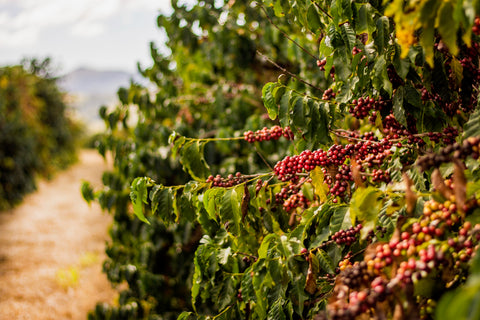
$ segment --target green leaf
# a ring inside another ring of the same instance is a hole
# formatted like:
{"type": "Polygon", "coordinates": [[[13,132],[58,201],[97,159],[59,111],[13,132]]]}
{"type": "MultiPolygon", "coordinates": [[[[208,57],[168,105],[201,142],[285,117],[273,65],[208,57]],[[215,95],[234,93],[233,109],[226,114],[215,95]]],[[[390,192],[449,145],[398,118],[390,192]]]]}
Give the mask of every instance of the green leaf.
{"type": "Polygon", "coordinates": [[[171,149],[171,154],[173,159],[175,159],[177,157],[178,151],[184,144],[186,140],[186,138],[177,134],[174,132],[169,138],[169,142],[170,144],[173,143],[173,147],[171,149]]]}
{"type": "Polygon", "coordinates": [[[320,20],[319,14],[315,5],[315,4],[311,3],[307,10],[307,22],[309,27],[312,32],[316,33],[318,29],[322,28],[322,24],[320,20]]]}
{"type": "Polygon", "coordinates": [[[464,129],[464,135],[463,133],[464,138],[479,136],[480,136],[480,108],[476,107],[478,108],[470,115],[470,117],[466,124],[465,122],[464,129]]]}
{"type": "Polygon", "coordinates": [[[295,127],[298,131],[298,129],[302,130],[305,126],[305,110],[308,110],[308,99],[306,98],[302,99],[301,97],[295,97],[295,99],[291,104],[292,106],[291,117],[294,129],[295,127]]]}
{"type": "Polygon", "coordinates": [[[185,171],[190,174],[193,179],[204,182],[209,174],[210,174],[210,170],[205,160],[203,152],[204,147],[206,142],[201,141],[197,140],[193,140],[188,142],[184,144],[180,151],[181,156],[180,161],[182,164],[185,171]]]}
{"type": "Polygon", "coordinates": [[[281,298],[278,298],[273,304],[270,308],[267,315],[267,320],[284,320],[287,318],[286,317],[283,311],[283,306],[285,302],[285,300],[281,298]]]}
{"type": "Polygon", "coordinates": [[[275,119],[277,115],[280,102],[283,96],[286,92],[286,87],[282,85],[278,86],[278,84],[273,90],[273,95],[275,99],[276,108],[275,109],[275,119]]]}
{"type": "Polygon", "coordinates": [[[358,10],[358,15],[356,27],[355,29],[357,34],[368,33],[368,41],[371,41],[372,34],[375,30],[376,26],[373,18],[374,16],[374,8],[368,3],[363,3],[361,4],[357,4],[361,6],[358,10]]]}
{"type": "Polygon", "coordinates": [[[377,48],[377,50],[380,54],[388,47],[389,35],[389,29],[390,27],[388,18],[384,16],[381,17],[376,20],[376,31],[374,34],[374,43],[377,48]]]}
{"type": "Polygon", "coordinates": [[[280,124],[283,128],[290,125],[289,103],[291,95],[290,90],[289,92],[283,95],[280,101],[279,110],[279,115],[278,113],[280,124]]]}
{"type": "Polygon", "coordinates": [[[290,293],[293,298],[292,300],[299,302],[294,304],[295,312],[296,310],[297,314],[302,315],[305,305],[304,307],[304,302],[308,300],[309,296],[305,293],[304,289],[305,277],[303,274],[297,275],[297,278],[292,281],[290,293]]]}
{"type": "Polygon", "coordinates": [[[189,312],[185,311],[181,313],[177,318],[177,320],[187,320],[194,319],[194,315],[193,312],[189,312]]]}
{"type": "Polygon", "coordinates": [[[81,187],[81,192],[82,196],[87,203],[90,204],[95,198],[94,192],[92,187],[90,183],[86,181],[83,181],[81,187]]]}
{"type": "Polygon", "coordinates": [[[175,222],[171,221],[174,212],[173,207],[173,193],[171,188],[167,188],[161,185],[155,185],[150,193],[150,197],[152,210],[152,214],[158,214],[163,221],[168,222],[175,222]]]}
{"type": "Polygon", "coordinates": [[[223,196],[226,190],[223,188],[211,188],[206,191],[203,196],[203,200],[204,206],[211,220],[217,220],[217,213],[219,212],[223,196]]]}
{"type": "Polygon", "coordinates": [[[356,42],[356,37],[355,32],[351,27],[349,23],[346,23],[340,26],[340,33],[342,37],[344,43],[346,47],[347,52],[351,53],[356,42]]]}
{"type": "MultiPolygon", "coordinates": [[[[196,217],[196,210],[193,199],[194,198],[192,192],[194,192],[195,182],[189,182],[184,188],[182,192],[177,191],[174,195],[174,211],[176,218],[175,222],[178,222],[181,218],[191,222],[195,221],[196,217]]],[[[197,198],[195,196],[195,201],[197,198]]]]}
{"type": "Polygon", "coordinates": [[[219,213],[222,222],[227,224],[234,234],[239,234],[240,230],[241,218],[242,220],[241,211],[241,198],[243,194],[243,185],[241,185],[240,188],[230,189],[226,191],[223,195],[222,201],[219,213]],[[231,224],[233,221],[233,225],[231,224]]]}
{"type": "Polygon", "coordinates": [[[377,188],[371,187],[365,188],[360,188],[356,190],[352,196],[350,207],[350,213],[352,221],[352,225],[356,225],[356,221],[362,222],[366,227],[367,223],[370,227],[375,226],[378,219],[378,215],[382,207],[382,202],[380,198],[382,194],[377,188]]]}
{"type": "Polygon", "coordinates": [[[323,102],[315,102],[312,106],[310,110],[310,116],[307,123],[307,129],[306,136],[311,140],[314,147],[318,143],[323,144],[327,144],[331,142],[331,138],[329,132],[331,116],[329,115],[328,104],[323,102]]]}
{"type": "Polygon", "coordinates": [[[274,4],[274,11],[276,16],[278,17],[282,17],[290,11],[290,7],[288,1],[284,0],[276,0],[274,4]]]}
{"type": "Polygon", "coordinates": [[[273,90],[277,87],[277,83],[272,82],[268,82],[270,83],[265,84],[262,90],[262,98],[264,102],[264,105],[267,110],[269,116],[272,120],[276,119],[278,112],[278,107],[276,103],[274,93],[273,95],[273,90]]]}
{"type": "Polygon", "coordinates": [[[138,177],[132,182],[131,187],[130,197],[132,201],[133,205],[134,213],[138,219],[148,224],[151,224],[145,217],[143,211],[143,203],[147,204],[148,196],[148,187],[151,187],[153,185],[153,181],[147,177],[138,177]]]}
{"type": "Polygon", "coordinates": [[[405,90],[404,95],[404,100],[409,104],[413,106],[418,108],[422,108],[423,106],[421,98],[421,94],[418,91],[418,90],[411,86],[405,86],[404,89],[405,90]]]}
{"type": "Polygon", "coordinates": [[[420,39],[420,43],[424,50],[425,60],[432,68],[434,64],[434,45],[436,28],[435,27],[435,22],[437,14],[437,11],[441,2],[436,0],[427,0],[421,9],[420,14],[420,20],[422,23],[422,31],[420,39]]]}
{"type": "Polygon", "coordinates": [[[235,288],[235,284],[231,277],[227,275],[220,284],[221,286],[218,296],[218,301],[219,309],[221,310],[225,308],[232,303],[232,301],[235,296],[236,291],[235,288]]]}
{"type": "Polygon", "coordinates": [[[395,92],[393,98],[393,113],[395,117],[396,120],[405,127],[407,127],[407,122],[405,113],[406,113],[404,108],[403,105],[404,97],[404,93],[405,91],[403,86],[400,86],[395,92]]]}
{"type": "Polygon", "coordinates": [[[330,222],[330,231],[332,234],[340,230],[344,221],[345,217],[346,214],[348,210],[348,206],[337,206],[332,208],[333,213],[330,222]]]}
{"type": "Polygon", "coordinates": [[[256,296],[254,290],[252,279],[253,278],[249,267],[245,272],[242,277],[241,282],[242,298],[243,296],[244,301],[254,301],[256,300],[256,296]]]}
{"type": "Polygon", "coordinates": [[[459,60],[452,56],[452,59],[450,65],[452,73],[451,74],[456,83],[458,87],[460,87],[463,79],[463,67],[459,60]]]}
{"type": "Polygon", "coordinates": [[[392,93],[392,85],[390,81],[388,76],[386,62],[384,57],[383,56],[379,56],[376,60],[374,67],[374,78],[372,82],[374,88],[380,91],[383,90],[389,94],[391,97],[392,93]]]}
{"type": "Polygon", "coordinates": [[[263,259],[267,258],[268,251],[270,247],[271,243],[278,240],[278,235],[276,234],[268,234],[263,240],[258,250],[258,257],[259,259],[263,259]]]}
{"type": "Polygon", "coordinates": [[[329,190],[329,189],[328,185],[324,182],[324,174],[321,168],[322,167],[316,167],[315,169],[310,172],[310,177],[312,180],[312,184],[315,190],[315,194],[319,197],[321,203],[323,203],[327,201],[327,194],[329,190]]]}
{"type": "Polygon", "coordinates": [[[459,319],[473,320],[480,318],[480,275],[476,274],[470,276],[466,284],[455,290],[447,293],[442,296],[435,311],[436,319],[440,320],[459,319]]]}
{"type": "Polygon", "coordinates": [[[469,198],[476,194],[480,192],[480,181],[469,181],[467,184],[467,197],[469,198]]]}
{"type": "Polygon", "coordinates": [[[441,1],[442,4],[439,10],[438,17],[438,22],[436,25],[441,36],[443,40],[447,46],[450,52],[453,56],[457,55],[458,51],[457,40],[457,32],[459,25],[457,21],[453,18],[454,10],[455,12],[453,5],[451,1],[441,1]]]}
{"type": "Polygon", "coordinates": [[[414,183],[415,187],[419,192],[423,192],[427,191],[425,182],[426,180],[423,173],[420,170],[416,165],[409,170],[409,175],[410,177],[414,183]]]}
{"type": "Polygon", "coordinates": [[[332,275],[335,271],[335,265],[333,261],[329,255],[323,250],[319,249],[316,254],[320,267],[326,272],[332,275]]]}

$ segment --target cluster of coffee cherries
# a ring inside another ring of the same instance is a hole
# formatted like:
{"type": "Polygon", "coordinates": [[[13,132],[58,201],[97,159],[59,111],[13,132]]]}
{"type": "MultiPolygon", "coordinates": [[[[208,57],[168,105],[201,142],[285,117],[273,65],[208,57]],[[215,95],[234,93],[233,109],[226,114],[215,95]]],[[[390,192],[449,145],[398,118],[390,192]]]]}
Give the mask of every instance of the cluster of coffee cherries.
{"type": "Polygon", "coordinates": [[[288,186],[283,187],[280,192],[275,194],[275,199],[276,203],[283,205],[285,211],[290,212],[297,208],[306,208],[310,205],[310,201],[306,197],[301,190],[301,186],[306,182],[311,182],[311,179],[303,177],[297,182],[290,182],[288,186]]]}
{"type": "Polygon", "coordinates": [[[322,96],[322,100],[330,100],[335,98],[336,97],[336,93],[334,92],[332,88],[329,88],[324,91],[322,96]]]}
{"type": "Polygon", "coordinates": [[[352,55],[355,55],[361,53],[361,49],[357,48],[359,47],[354,46],[352,50],[352,55]]]}
{"type": "Polygon", "coordinates": [[[443,129],[441,133],[439,132],[430,132],[429,131],[428,136],[430,140],[437,143],[441,141],[443,144],[448,145],[455,143],[455,139],[458,135],[459,134],[458,130],[454,127],[447,127],[443,129]]]}
{"type": "Polygon", "coordinates": [[[270,128],[265,127],[262,129],[254,132],[250,130],[243,133],[244,138],[247,142],[251,143],[264,141],[277,140],[283,137],[289,140],[293,140],[294,136],[292,131],[290,127],[283,128],[277,125],[270,128]]]}
{"type": "MultiPolygon", "coordinates": [[[[317,60],[317,66],[319,67],[320,71],[325,71],[325,67],[327,63],[327,59],[325,58],[321,60],[317,60]]],[[[333,65],[330,70],[330,75],[332,78],[333,80],[335,77],[335,68],[333,65]]]]}
{"type": "Polygon", "coordinates": [[[474,159],[478,159],[480,154],[480,137],[469,137],[461,143],[454,143],[445,147],[440,149],[437,153],[430,153],[426,155],[419,158],[417,164],[424,171],[430,168],[440,166],[441,164],[451,162],[456,159],[460,160],[464,160],[468,157],[472,157],[474,159]]]}
{"type": "MultiPolygon", "coordinates": [[[[361,172],[365,171],[365,168],[372,169],[383,165],[391,155],[392,143],[387,137],[379,141],[372,135],[368,135],[366,140],[344,145],[338,144],[334,144],[327,151],[320,149],[312,151],[307,149],[298,155],[286,157],[275,164],[274,172],[279,179],[284,182],[289,181],[297,181],[302,173],[307,173],[320,166],[324,175],[324,181],[328,186],[332,195],[336,196],[343,197],[350,188],[351,183],[353,179],[350,165],[346,164],[347,158],[351,159],[355,159],[356,163],[361,166],[361,172]]],[[[389,176],[385,171],[374,171],[375,182],[381,181],[390,182],[389,176]]]]}
{"type": "Polygon", "coordinates": [[[391,179],[389,172],[381,169],[373,169],[371,175],[372,173],[372,182],[383,182],[388,183],[392,180],[391,179]]]}
{"type": "Polygon", "coordinates": [[[331,237],[332,240],[339,245],[344,245],[349,246],[353,244],[357,240],[357,236],[358,236],[363,226],[361,224],[357,224],[359,225],[353,226],[345,230],[340,230],[333,234],[331,237]]]}
{"type": "MultiPolygon", "coordinates": [[[[353,116],[359,119],[363,119],[370,115],[371,110],[375,110],[378,111],[383,109],[388,103],[381,97],[375,99],[372,97],[361,97],[353,100],[351,105],[349,111],[353,116]]],[[[375,115],[376,118],[376,112],[375,115]]]]}
{"type": "Polygon", "coordinates": [[[355,319],[363,314],[368,314],[380,303],[386,300],[390,292],[387,286],[387,281],[382,277],[376,275],[370,271],[365,261],[357,261],[353,264],[349,264],[338,276],[336,281],[336,285],[332,294],[332,298],[327,307],[328,318],[326,314],[319,318],[343,320],[355,319]]]}
{"type": "Polygon", "coordinates": [[[480,17],[476,17],[474,21],[474,26],[472,28],[472,32],[476,35],[480,35],[480,17]]]}
{"type": "Polygon", "coordinates": [[[239,172],[238,171],[235,175],[231,174],[230,174],[225,178],[220,175],[216,175],[216,176],[211,175],[207,178],[206,182],[208,183],[212,183],[213,188],[214,187],[219,187],[228,188],[242,183],[246,181],[245,177],[239,172]]]}
{"type": "MultiPolygon", "coordinates": [[[[366,317],[376,318],[375,304],[387,300],[391,303],[384,305],[383,311],[388,318],[394,313],[393,307],[397,298],[414,291],[414,286],[418,284],[424,286],[429,284],[417,282],[423,279],[434,282],[442,281],[446,284],[464,277],[468,271],[469,263],[479,246],[480,238],[480,224],[474,225],[465,219],[458,209],[453,197],[440,203],[432,199],[425,202],[423,210],[423,215],[404,224],[401,231],[397,230],[388,242],[376,242],[367,247],[364,261],[349,262],[348,257],[339,264],[338,273],[333,294],[334,298],[326,308],[330,319],[354,319],[362,314],[366,317]]],[[[428,297],[416,296],[412,297],[421,313],[429,317],[428,311],[421,309],[429,306],[428,297]]],[[[480,206],[480,200],[470,199],[467,204],[470,211],[480,206]]],[[[446,181],[445,185],[452,185],[446,181]]]]}
{"type": "MultiPolygon", "coordinates": [[[[350,187],[350,182],[353,181],[352,173],[349,165],[343,164],[338,168],[338,172],[332,175],[330,175],[326,169],[322,168],[324,175],[324,182],[328,185],[330,194],[334,196],[338,196],[342,197],[350,187]]],[[[337,197],[332,200],[335,204],[337,201],[337,197]]]]}

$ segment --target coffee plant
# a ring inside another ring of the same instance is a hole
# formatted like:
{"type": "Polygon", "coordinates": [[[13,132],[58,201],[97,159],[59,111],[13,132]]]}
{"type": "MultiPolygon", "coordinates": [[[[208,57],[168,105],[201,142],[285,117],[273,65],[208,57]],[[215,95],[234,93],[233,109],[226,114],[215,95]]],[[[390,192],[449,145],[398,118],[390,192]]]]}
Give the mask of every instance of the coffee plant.
{"type": "Polygon", "coordinates": [[[54,171],[65,167],[75,160],[75,147],[81,132],[81,126],[68,116],[68,107],[65,102],[64,95],[57,86],[56,79],[52,74],[51,60],[47,59],[40,61],[36,59],[26,60],[20,65],[12,66],[5,66],[0,68],[0,210],[9,208],[20,202],[25,194],[36,189],[35,176],[49,177],[54,171]]]}
{"type": "Polygon", "coordinates": [[[474,319],[479,317],[478,297],[480,266],[477,250],[480,237],[480,110],[478,106],[480,2],[476,1],[354,1],[266,0],[262,1],[201,1],[190,6],[171,2],[174,12],[170,17],[160,16],[157,22],[167,32],[171,54],[163,57],[152,45],[153,67],[141,71],[155,86],[154,90],[135,85],[118,91],[121,104],[113,110],[100,110],[109,130],[97,144],[101,153],[112,152],[116,168],[104,174],[105,189],[93,191],[87,183],[82,187],[87,200],[96,199],[115,215],[104,268],[113,283],[127,282],[116,306],[98,305],[90,318],[133,319],[452,319],[474,319]]]}

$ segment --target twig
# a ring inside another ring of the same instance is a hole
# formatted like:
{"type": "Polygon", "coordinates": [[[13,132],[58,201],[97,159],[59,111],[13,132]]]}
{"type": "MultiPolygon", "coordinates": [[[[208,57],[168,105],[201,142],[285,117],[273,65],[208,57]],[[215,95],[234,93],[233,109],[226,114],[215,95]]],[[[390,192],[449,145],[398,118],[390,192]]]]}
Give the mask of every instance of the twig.
{"type": "Polygon", "coordinates": [[[309,55],[316,60],[319,60],[319,58],[314,55],[290,37],[286,32],[281,29],[273,22],[271,18],[268,14],[264,6],[262,5],[260,5],[270,23],[278,30],[289,40],[295,44],[297,46],[303,51],[307,54],[309,55]]]}
{"type": "Polygon", "coordinates": [[[328,17],[333,20],[333,17],[319,5],[319,4],[314,1],[313,0],[313,4],[328,17]]]}
{"type": "Polygon", "coordinates": [[[269,163],[261,153],[255,144],[254,147],[257,153],[263,161],[268,167],[271,171],[274,171],[273,167],[269,164],[269,163]]]}
{"type": "Polygon", "coordinates": [[[293,77],[299,81],[317,90],[321,91],[323,90],[310,83],[300,78],[296,75],[292,73],[283,67],[279,65],[268,57],[266,56],[258,50],[257,49],[257,53],[264,58],[269,62],[273,64],[274,66],[293,77]]]}

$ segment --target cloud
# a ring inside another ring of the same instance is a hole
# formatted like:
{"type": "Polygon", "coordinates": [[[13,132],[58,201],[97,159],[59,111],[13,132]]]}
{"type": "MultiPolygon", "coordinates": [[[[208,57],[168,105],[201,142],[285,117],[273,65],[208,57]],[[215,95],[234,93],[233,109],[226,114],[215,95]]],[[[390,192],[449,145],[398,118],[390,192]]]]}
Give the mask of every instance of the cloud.
{"type": "Polygon", "coordinates": [[[90,37],[99,35],[105,32],[105,24],[110,17],[120,14],[128,13],[128,10],[150,10],[159,9],[158,0],[77,0],[73,1],[57,0],[18,0],[14,2],[6,0],[0,0],[0,46],[10,47],[23,46],[30,46],[36,44],[40,34],[47,32],[51,28],[60,28],[68,30],[72,36],[90,37]]]}

